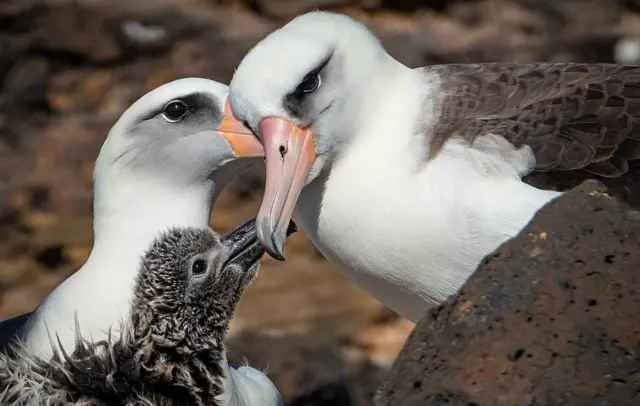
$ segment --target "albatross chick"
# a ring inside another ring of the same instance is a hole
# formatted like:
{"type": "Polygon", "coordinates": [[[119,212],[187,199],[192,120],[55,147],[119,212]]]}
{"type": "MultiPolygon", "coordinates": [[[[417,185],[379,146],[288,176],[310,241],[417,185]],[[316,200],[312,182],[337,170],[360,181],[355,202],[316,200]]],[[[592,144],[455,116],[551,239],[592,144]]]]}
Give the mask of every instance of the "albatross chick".
{"type": "MultiPolygon", "coordinates": [[[[4,405],[29,406],[44,405],[220,405],[220,397],[227,391],[224,377],[230,373],[223,342],[237,304],[245,289],[255,277],[264,251],[256,237],[254,221],[250,221],[222,238],[209,229],[173,228],[156,239],[143,257],[137,278],[129,321],[123,326],[121,338],[114,342],[107,340],[94,344],[77,335],[73,352],[55,348],[53,359],[46,360],[31,355],[22,348],[14,346],[11,355],[0,356],[0,403],[4,405]]],[[[272,386],[271,398],[239,398],[230,404],[272,406],[280,404],[278,390],[272,386]]],[[[289,234],[295,231],[295,225],[290,223],[289,234]]]]}

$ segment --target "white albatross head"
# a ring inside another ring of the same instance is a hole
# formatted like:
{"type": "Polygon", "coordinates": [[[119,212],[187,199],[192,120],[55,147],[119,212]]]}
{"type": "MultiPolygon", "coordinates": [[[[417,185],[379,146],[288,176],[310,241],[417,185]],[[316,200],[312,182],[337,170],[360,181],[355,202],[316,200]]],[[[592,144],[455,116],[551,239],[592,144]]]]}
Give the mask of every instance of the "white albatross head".
{"type": "Polygon", "coordinates": [[[392,59],[371,31],[362,24],[347,16],[328,12],[311,12],[298,17],[257,44],[242,60],[231,81],[229,98],[233,114],[258,135],[265,149],[267,175],[265,193],[258,217],[259,238],[269,253],[277,259],[283,259],[282,251],[287,227],[301,189],[316,178],[342,151],[362,119],[357,112],[363,100],[363,91],[392,59]]]}
{"type": "MultiPolygon", "coordinates": [[[[140,181],[150,183],[157,182],[158,187],[171,185],[183,190],[202,187],[223,186],[237,174],[239,166],[251,161],[245,158],[256,158],[264,156],[263,150],[249,129],[233,117],[227,100],[228,87],[218,82],[199,78],[184,78],[165,84],[144,95],[128,108],[112,128],[98,156],[94,173],[94,185],[96,193],[108,195],[96,197],[95,202],[97,211],[103,203],[114,200],[108,196],[128,182],[132,185],[140,186],[140,181]]],[[[133,197],[136,193],[128,189],[124,192],[133,197]]],[[[122,199],[113,204],[121,205],[122,199]]]]}

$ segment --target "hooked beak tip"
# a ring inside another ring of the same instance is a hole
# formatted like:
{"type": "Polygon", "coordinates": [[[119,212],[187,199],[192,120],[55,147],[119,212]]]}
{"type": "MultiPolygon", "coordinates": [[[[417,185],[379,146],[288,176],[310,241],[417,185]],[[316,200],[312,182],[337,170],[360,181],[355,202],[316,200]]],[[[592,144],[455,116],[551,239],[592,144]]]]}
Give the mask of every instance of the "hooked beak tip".
{"type": "Polygon", "coordinates": [[[291,219],[286,230],[283,234],[280,228],[272,228],[269,223],[269,219],[265,217],[259,216],[256,221],[258,239],[261,243],[268,254],[275,259],[281,261],[285,261],[284,253],[284,247],[287,237],[298,231],[298,227],[291,219]]]}
{"type": "Polygon", "coordinates": [[[279,261],[284,262],[285,258],[280,247],[278,247],[274,241],[270,247],[265,246],[265,249],[269,254],[271,256],[275,259],[279,261]]]}
{"type": "Polygon", "coordinates": [[[277,233],[274,232],[267,235],[264,241],[259,238],[266,252],[272,257],[277,260],[282,261],[286,261],[283,253],[284,249],[284,242],[280,242],[277,237],[277,233]]]}

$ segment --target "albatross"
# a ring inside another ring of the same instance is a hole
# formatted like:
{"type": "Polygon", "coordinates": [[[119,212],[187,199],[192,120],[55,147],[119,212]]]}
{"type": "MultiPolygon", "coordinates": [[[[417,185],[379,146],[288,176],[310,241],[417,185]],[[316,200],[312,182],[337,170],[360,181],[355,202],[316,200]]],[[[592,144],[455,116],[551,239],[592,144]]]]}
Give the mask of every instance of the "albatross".
{"type": "Polygon", "coordinates": [[[272,256],[282,260],[286,226],[293,213],[318,250],[347,277],[391,309],[416,323],[429,308],[440,303],[458,290],[485,256],[518,233],[542,206],[563,192],[536,188],[526,181],[535,173],[583,172],[612,179],[629,171],[630,162],[640,157],[640,68],[608,64],[556,63],[496,63],[436,65],[412,69],[390,57],[376,36],[365,25],[345,15],[327,12],[312,12],[297,17],[256,44],[244,57],[231,80],[229,98],[233,114],[260,137],[266,156],[266,187],[258,218],[259,238],[272,256]]]}
{"type": "MultiPolygon", "coordinates": [[[[53,355],[50,338],[54,338],[66,351],[73,351],[76,337],[75,317],[85,339],[97,342],[119,333],[118,326],[129,319],[135,284],[141,258],[153,240],[161,233],[173,227],[208,228],[212,207],[223,188],[239,173],[249,169],[255,162],[260,163],[264,153],[261,145],[248,129],[234,118],[227,102],[228,86],[203,78],[184,78],[162,85],[141,97],[126,110],[110,130],[96,160],[94,171],[93,225],[94,243],[89,258],[82,267],[50,293],[31,315],[20,319],[24,324],[17,334],[27,352],[36,357],[47,359],[53,355]]],[[[225,383],[231,387],[223,404],[234,404],[238,396],[271,397],[273,384],[263,373],[248,367],[229,368],[230,380],[225,383]]]]}

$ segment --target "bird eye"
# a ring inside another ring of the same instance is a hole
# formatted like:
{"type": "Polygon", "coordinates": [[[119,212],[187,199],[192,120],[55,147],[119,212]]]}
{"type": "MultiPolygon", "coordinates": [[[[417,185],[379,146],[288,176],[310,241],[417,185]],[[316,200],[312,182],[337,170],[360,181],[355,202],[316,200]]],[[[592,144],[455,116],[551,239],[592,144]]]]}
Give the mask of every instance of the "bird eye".
{"type": "Polygon", "coordinates": [[[206,261],[202,259],[196,259],[192,264],[192,273],[195,275],[200,275],[207,271],[208,266],[206,261]]]}
{"type": "Polygon", "coordinates": [[[321,83],[321,79],[319,74],[313,72],[306,75],[301,82],[298,87],[299,90],[304,93],[312,93],[320,87],[321,83]]]}
{"type": "Polygon", "coordinates": [[[168,103],[165,107],[162,114],[165,119],[170,122],[177,122],[181,120],[186,114],[188,110],[187,105],[183,102],[179,100],[175,100],[168,103]]]}

